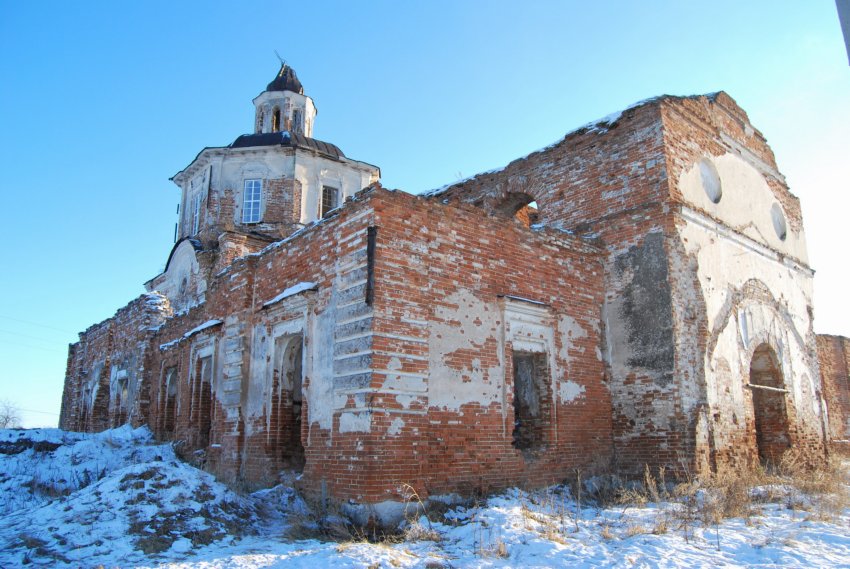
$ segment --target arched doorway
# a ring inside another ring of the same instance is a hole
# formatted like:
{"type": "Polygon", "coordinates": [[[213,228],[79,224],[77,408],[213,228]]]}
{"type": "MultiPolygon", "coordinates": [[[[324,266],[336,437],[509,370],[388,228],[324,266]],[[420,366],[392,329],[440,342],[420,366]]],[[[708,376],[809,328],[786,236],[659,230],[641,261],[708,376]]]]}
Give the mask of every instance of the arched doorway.
{"type": "Polygon", "coordinates": [[[755,435],[758,455],[762,464],[776,464],[790,446],[789,425],[786,403],[786,391],[781,366],[774,350],[768,344],[762,344],[757,347],[752,357],[749,376],[749,385],[752,395],[755,435]]]}
{"type": "Polygon", "coordinates": [[[277,337],[275,343],[273,402],[272,406],[277,436],[277,451],[283,466],[299,472],[303,470],[305,459],[301,436],[302,418],[302,394],[303,372],[302,366],[304,341],[301,333],[277,337]]]}

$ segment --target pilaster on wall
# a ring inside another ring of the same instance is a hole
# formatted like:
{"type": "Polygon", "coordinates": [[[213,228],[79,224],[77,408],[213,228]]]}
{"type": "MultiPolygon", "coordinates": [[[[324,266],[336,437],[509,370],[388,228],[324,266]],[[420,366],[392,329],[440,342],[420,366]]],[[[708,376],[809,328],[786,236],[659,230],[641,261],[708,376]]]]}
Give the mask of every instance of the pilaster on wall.
{"type": "Polygon", "coordinates": [[[846,455],[850,455],[850,338],[831,335],[817,335],[817,341],[824,398],[828,409],[827,436],[831,450],[846,455]]]}

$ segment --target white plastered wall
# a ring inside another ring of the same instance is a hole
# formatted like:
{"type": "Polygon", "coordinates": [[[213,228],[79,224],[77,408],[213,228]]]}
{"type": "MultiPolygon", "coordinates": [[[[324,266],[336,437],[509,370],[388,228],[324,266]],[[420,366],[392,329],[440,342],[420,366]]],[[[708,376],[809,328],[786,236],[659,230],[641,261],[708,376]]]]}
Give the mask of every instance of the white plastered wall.
{"type": "Polygon", "coordinates": [[[317,110],[312,99],[308,96],[290,91],[265,91],[254,99],[256,117],[262,113],[261,133],[272,133],[272,117],[273,109],[277,106],[281,113],[281,122],[279,130],[284,130],[286,118],[292,120],[295,109],[301,111],[303,118],[303,134],[311,138],[317,110]]]}
{"type": "Polygon", "coordinates": [[[207,284],[200,272],[195,249],[193,245],[187,239],[178,245],[171,258],[166,271],[151,282],[149,292],[156,290],[167,297],[175,312],[181,312],[203,301],[207,288],[207,284]]]}
{"type": "MultiPolygon", "coordinates": [[[[334,160],[306,150],[275,146],[229,150],[219,156],[211,156],[218,151],[210,150],[210,157],[203,154],[191,168],[197,171],[191,179],[206,180],[205,176],[211,176],[211,189],[220,202],[225,198],[224,189],[232,190],[234,223],[241,223],[244,183],[248,179],[297,179],[301,184],[301,207],[299,223],[306,224],[318,219],[321,190],[323,185],[332,186],[340,190],[340,202],[380,179],[378,169],[367,164],[347,159],[334,160]]],[[[183,191],[180,236],[191,235],[192,215],[191,182],[185,182],[181,187],[183,191]]],[[[263,198],[261,202],[261,220],[265,218],[267,188],[263,188],[263,198]]]]}
{"type": "Polygon", "coordinates": [[[247,383],[244,401],[243,412],[249,420],[245,421],[246,435],[254,434],[254,419],[264,418],[267,432],[271,418],[273,394],[273,374],[275,362],[278,356],[275,352],[277,339],[286,336],[302,335],[304,343],[302,354],[302,384],[311,414],[310,421],[314,420],[314,409],[320,416],[324,403],[311,395],[320,388],[321,379],[314,385],[313,379],[316,375],[313,370],[314,365],[313,340],[310,334],[312,324],[311,311],[312,293],[306,292],[290,298],[267,310],[268,318],[273,320],[285,314],[285,319],[269,327],[265,324],[259,323],[254,326],[251,343],[250,364],[250,379],[247,383]]]}
{"type": "Polygon", "coordinates": [[[808,262],[805,238],[801,225],[795,229],[763,176],[756,168],[734,153],[713,157],[705,156],[681,175],[678,186],[686,203],[721,221],[725,225],[753,241],[781,252],[804,264],[808,262]],[[782,223],[778,220],[777,207],[785,219],[785,239],[780,238],[776,225],[782,223]],[[716,204],[710,196],[715,196],[716,204]]]}
{"type": "Polygon", "coordinates": [[[321,156],[306,152],[297,152],[294,164],[294,176],[301,183],[302,193],[300,222],[305,224],[318,219],[322,187],[326,185],[337,188],[340,193],[340,206],[347,197],[352,196],[378,179],[377,172],[357,165],[350,161],[337,162],[321,156]]]}
{"type": "MultiPolygon", "coordinates": [[[[467,290],[460,290],[446,298],[445,305],[435,308],[436,319],[429,324],[429,356],[428,407],[461,412],[462,405],[477,404],[483,407],[496,404],[500,407],[503,418],[503,435],[507,436],[512,430],[507,423],[507,406],[509,385],[506,381],[505,346],[508,341],[514,350],[548,354],[552,400],[566,405],[584,397],[585,388],[568,377],[569,359],[567,355],[574,341],[583,337],[588,333],[567,316],[555,317],[548,306],[524,299],[505,297],[498,302],[486,302],[467,290]],[[452,365],[454,353],[489,351],[488,344],[496,349],[497,365],[486,367],[475,358],[468,362],[461,357],[462,366],[452,365]]],[[[552,423],[557,423],[557,404],[552,411],[552,423]]]]}
{"type": "MultiPolygon", "coordinates": [[[[738,443],[753,413],[746,390],[753,351],[762,343],[767,343],[777,354],[786,388],[798,422],[807,433],[819,436],[821,416],[819,384],[811,316],[812,296],[812,271],[808,268],[805,238],[801,223],[795,230],[786,222],[785,240],[781,239],[772,214],[778,202],[761,173],[738,156],[728,154],[718,157],[705,157],[681,175],[679,187],[686,202],[678,229],[678,239],[691,268],[696,266],[698,289],[679,290],[678,311],[687,318],[700,303],[704,305],[708,335],[705,352],[696,364],[704,366],[706,407],[697,421],[697,443],[726,451],[738,443]]],[[[700,389],[683,385],[683,405],[686,412],[694,412],[701,403],[700,389]]],[[[680,373],[699,378],[700,370],[682,369],[685,358],[680,346],[680,373]]],[[[683,269],[678,263],[688,264],[684,259],[674,260],[672,270],[683,269]]]]}

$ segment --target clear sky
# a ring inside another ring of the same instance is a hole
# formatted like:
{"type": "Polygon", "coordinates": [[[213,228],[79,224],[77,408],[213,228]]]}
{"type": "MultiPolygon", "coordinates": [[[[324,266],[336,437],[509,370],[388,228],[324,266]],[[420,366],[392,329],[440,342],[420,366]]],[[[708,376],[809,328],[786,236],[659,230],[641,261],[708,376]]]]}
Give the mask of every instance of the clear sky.
{"type": "Polygon", "coordinates": [[[56,425],[69,343],[77,340],[77,332],[105,318],[143,292],[142,283],[161,272],[171,247],[179,190],[167,179],[187,165],[204,146],[223,146],[253,129],[253,100],[279,69],[275,49],[291,64],[319,109],[314,137],[338,144],[348,156],[381,166],[383,185],[418,193],[505,163],[550,143],[579,126],[654,95],[705,93],[723,89],[736,99],[770,143],[793,192],[801,198],[811,263],[815,270],[815,330],[850,336],[850,304],[844,299],[848,286],[850,74],[834,1],[751,0],[606,2],[569,1],[331,2],[55,2],[0,0],[0,190],[5,201],[0,228],[3,247],[0,277],[0,397],[23,407],[26,426],[56,425]]]}

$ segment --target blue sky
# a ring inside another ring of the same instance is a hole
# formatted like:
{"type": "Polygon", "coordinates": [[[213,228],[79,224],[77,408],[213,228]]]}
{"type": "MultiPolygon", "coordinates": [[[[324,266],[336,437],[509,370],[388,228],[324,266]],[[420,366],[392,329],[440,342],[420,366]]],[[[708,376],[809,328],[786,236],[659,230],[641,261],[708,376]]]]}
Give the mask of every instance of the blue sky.
{"type": "Polygon", "coordinates": [[[727,91],[747,110],[754,125],[765,134],[794,193],[801,197],[815,282],[815,329],[850,336],[850,309],[844,297],[847,282],[848,154],[850,123],[850,73],[834,2],[759,1],[531,2],[466,1],[442,2],[20,2],[0,0],[0,167],[0,189],[7,202],[0,225],[3,248],[0,281],[0,396],[23,408],[27,426],[57,423],[68,346],[84,328],[105,318],[143,292],[142,283],[161,272],[171,246],[178,191],[168,178],[186,166],[203,147],[225,145],[253,128],[252,100],[277,72],[276,50],[293,66],[319,110],[314,136],[340,146],[348,156],[381,166],[384,185],[417,193],[507,162],[554,141],[576,127],[654,95],[727,91]]]}

